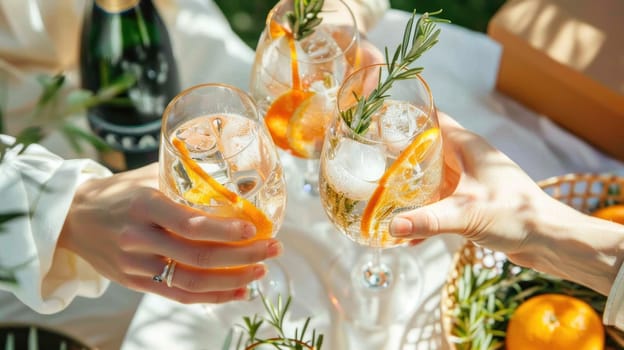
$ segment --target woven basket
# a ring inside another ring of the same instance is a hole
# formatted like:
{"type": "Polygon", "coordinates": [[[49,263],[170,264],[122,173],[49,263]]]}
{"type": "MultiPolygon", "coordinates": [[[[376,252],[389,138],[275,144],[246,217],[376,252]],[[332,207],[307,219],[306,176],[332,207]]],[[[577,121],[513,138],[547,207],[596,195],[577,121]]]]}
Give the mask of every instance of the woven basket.
{"type": "MultiPolygon", "coordinates": [[[[544,180],[538,183],[542,189],[553,197],[583,212],[587,213],[614,202],[624,203],[624,177],[615,175],[589,174],[569,174],[544,180]],[[620,188],[619,194],[614,192],[613,188],[620,188]]],[[[444,336],[450,350],[456,350],[451,333],[453,324],[452,311],[456,307],[455,293],[457,289],[457,283],[462,271],[466,265],[471,265],[497,269],[501,266],[506,257],[502,254],[490,251],[476,246],[468,242],[455,253],[447,281],[442,290],[441,305],[441,318],[444,336]]]]}

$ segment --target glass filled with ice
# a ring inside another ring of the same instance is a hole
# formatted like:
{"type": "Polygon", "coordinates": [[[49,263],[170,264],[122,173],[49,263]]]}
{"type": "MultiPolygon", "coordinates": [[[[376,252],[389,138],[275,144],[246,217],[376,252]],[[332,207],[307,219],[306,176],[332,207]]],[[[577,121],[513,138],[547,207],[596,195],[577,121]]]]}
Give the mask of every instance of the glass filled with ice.
{"type": "MultiPolygon", "coordinates": [[[[271,238],[277,233],[284,218],[286,201],[286,185],[276,148],[259,114],[252,98],[240,89],[224,84],[205,84],[192,87],[182,92],[170,102],[163,115],[159,167],[159,187],[167,196],[181,203],[209,213],[217,217],[237,218],[252,222],[256,227],[256,235],[249,240],[233,242],[217,242],[224,245],[245,245],[254,240],[271,238]]],[[[288,282],[277,266],[270,266],[264,284],[276,289],[275,293],[287,294],[288,282]]],[[[249,287],[249,296],[253,297],[259,293],[255,284],[249,287]]],[[[262,287],[267,295],[273,294],[266,287],[262,287]]],[[[225,274],[227,269],[237,267],[223,267],[225,274]]]]}
{"type": "Polygon", "coordinates": [[[337,110],[327,131],[321,156],[319,186],[321,201],[329,219],[340,232],[359,244],[360,249],[341,253],[334,262],[330,274],[332,299],[347,318],[359,324],[371,326],[383,325],[409,313],[417,301],[421,284],[419,266],[413,255],[403,249],[385,249],[402,245],[407,242],[389,235],[389,223],[394,215],[438,200],[442,176],[442,141],[431,91],[423,78],[419,74],[409,79],[394,81],[390,88],[382,94],[376,107],[368,103],[371,113],[357,109],[358,101],[368,96],[387,75],[386,64],[369,66],[358,70],[346,79],[337,96],[337,110]],[[352,119],[347,123],[345,115],[352,119]]]}
{"type": "Polygon", "coordinates": [[[359,36],[354,16],[348,6],[341,0],[330,0],[311,2],[322,6],[319,12],[304,8],[297,10],[295,6],[304,6],[305,1],[281,0],[273,8],[267,16],[265,28],[258,41],[251,75],[250,92],[257,102],[261,114],[276,145],[283,151],[282,158],[287,159],[298,166],[302,178],[297,180],[297,190],[312,194],[317,194],[318,163],[326,128],[333,112],[337,90],[344,78],[360,65],[359,36]],[[302,26],[307,26],[303,32],[297,32],[302,26]],[[297,22],[295,13],[303,18],[297,22]],[[305,18],[315,18],[308,22],[305,18]]]}

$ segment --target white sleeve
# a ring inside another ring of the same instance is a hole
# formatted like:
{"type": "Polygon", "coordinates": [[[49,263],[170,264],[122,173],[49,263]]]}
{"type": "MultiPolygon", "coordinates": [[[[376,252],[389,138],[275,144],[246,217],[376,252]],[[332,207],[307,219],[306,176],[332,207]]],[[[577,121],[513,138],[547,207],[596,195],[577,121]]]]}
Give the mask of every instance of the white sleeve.
{"type": "MultiPolygon", "coordinates": [[[[17,154],[21,146],[9,150],[0,163],[0,214],[11,213],[30,213],[0,225],[0,277],[14,276],[16,283],[0,282],[0,288],[13,292],[23,303],[40,313],[47,314],[58,312],[66,307],[76,296],[95,297],[100,296],[110,283],[100,275],[86,262],[76,255],[64,249],[56,249],[56,244],[77,187],[88,179],[105,177],[112,175],[108,169],[89,159],[65,160],[50,152],[40,145],[32,144],[21,154],[17,154]]],[[[12,138],[0,134],[0,142],[12,142],[12,138]]]]}
{"type": "Polygon", "coordinates": [[[358,28],[361,32],[365,33],[372,29],[384,15],[390,6],[389,0],[345,0],[345,3],[349,6],[356,17],[358,28]]]}
{"type": "Polygon", "coordinates": [[[603,323],[606,325],[611,325],[621,330],[624,330],[624,264],[621,264],[618,274],[611,288],[603,315],[603,323]]]}

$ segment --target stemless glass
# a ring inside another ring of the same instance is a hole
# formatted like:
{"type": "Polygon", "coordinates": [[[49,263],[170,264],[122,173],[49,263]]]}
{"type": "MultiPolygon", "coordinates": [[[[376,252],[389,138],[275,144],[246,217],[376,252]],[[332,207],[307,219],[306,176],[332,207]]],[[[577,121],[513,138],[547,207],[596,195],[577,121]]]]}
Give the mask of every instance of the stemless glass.
{"type": "Polygon", "coordinates": [[[296,40],[287,21],[287,14],[293,11],[293,0],[280,0],[267,16],[265,29],[260,36],[256,51],[251,77],[250,92],[255,99],[276,145],[283,151],[280,155],[284,161],[294,164],[294,168],[302,173],[302,179],[298,177],[297,191],[314,195],[318,194],[318,161],[326,128],[331,118],[337,90],[344,78],[358,66],[361,60],[359,49],[359,36],[354,16],[348,6],[341,0],[325,0],[324,7],[319,16],[321,22],[310,35],[296,40]]]}
{"type": "Polygon", "coordinates": [[[407,317],[419,303],[421,268],[415,257],[404,249],[384,249],[402,245],[407,242],[389,235],[389,223],[393,215],[438,200],[442,174],[442,142],[432,95],[424,79],[420,76],[395,82],[387,92],[382,106],[368,121],[368,127],[361,130],[346,122],[340,114],[355,107],[358,98],[369,95],[380,79],[384,80],[387,74],[387,65],[381,64],[362,68],[347,78],[338,92],[336,113],[327,131],[320,161],[320,174],[319,187],[322,204],[330,220],[340,232],[359,244],[357,248],[343,250],[333,262],[329,271],[330,299],[345,318],[360,326],[369,327],[383,326],[407,317]]]}
{"type": "MultiPolygon", "coordinates": [[[[264,239],[272,237],[278,232],[285,213],[286,195],[286,185],[277,151],[252,99],[244,92],[234,87],[222,84],[206,84],[192,87],[182,92],[170,102],[164,113],[161,136],[159,186],[165,194],[176,201],[222,217],[235,217],[250,220],[249,211],[259,209],[272,224],[267,231],[257,227],[257,234],[253,239],[264,239]],[[202,171],[237,196],[244,198],[247,202],[237,200],[237,205],[214,194],[214,188],[200,175],[202,171]],[[184,156],[185,152],[200,169],[193,168],[184,156]]],[[[260,288],[266,296],[289,293],[287,280],[281,268],[269,261],[269,271],[260,288]]],[[[249,285],[250,299],[258,295],[257,282],[249,285]]]]}

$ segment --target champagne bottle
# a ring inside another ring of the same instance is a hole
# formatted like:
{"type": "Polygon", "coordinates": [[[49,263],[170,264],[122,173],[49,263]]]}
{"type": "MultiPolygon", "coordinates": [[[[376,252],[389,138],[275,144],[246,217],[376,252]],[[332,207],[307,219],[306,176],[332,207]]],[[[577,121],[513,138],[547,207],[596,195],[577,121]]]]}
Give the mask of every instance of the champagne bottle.
{"type": "Polygon", "coordinates": [[[178,73],[167,29],[158,12],[151,0],[94,0],[93,4],[87,5],[82,31],[80,58],[81,84],[83,88],[96,92],[109,87],[125,77],[134,79],[134,84],[109,102],[90,108],[87,112],[87,118],[91,130],[111,146],[112,151],[100,152],[100,161],[111,169],[116,172],[139,167],[158,160],[158,153],[161,119],[162,114],[167,104],[179,91],[178,73]]]}

